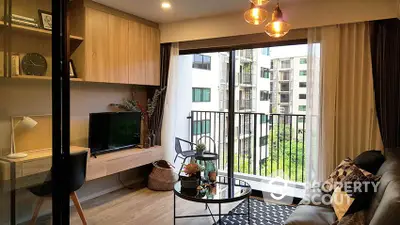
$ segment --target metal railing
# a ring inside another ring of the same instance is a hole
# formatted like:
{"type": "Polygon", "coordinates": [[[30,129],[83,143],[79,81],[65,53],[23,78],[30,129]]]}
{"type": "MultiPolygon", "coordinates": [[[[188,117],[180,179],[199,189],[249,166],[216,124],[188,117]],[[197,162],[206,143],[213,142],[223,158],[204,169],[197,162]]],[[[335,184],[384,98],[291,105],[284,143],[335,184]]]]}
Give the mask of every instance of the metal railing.
{"type": "MultiPolygon", "coordinates": [[[[285,114],[275,114],[247,113],[235,112],[235,148],[233,151],[234,155],[234,171],[240,173],[255,175],[265,177],[280,177],[284,179],[296,182],[304,182],[305,178],[305,115],[285,114]]],[[[192,111],[189,117],[190,121],[190,133],[191,141],[196,142],[202,136],[207,135],[211,137],[216,141],[217,145],[216,151],[219,155],[218,166],[219,170],[227,171],[228,139],[228,112],[208,111],[192,111]],[[211,127],[206,128],[196,127],[207,124],[211,127]],[[196,123],[203,120],[211,121],[208,123],[196,123]]],[[[205,143],[208,148],[212,150],[212,143],[205,143]]]]}

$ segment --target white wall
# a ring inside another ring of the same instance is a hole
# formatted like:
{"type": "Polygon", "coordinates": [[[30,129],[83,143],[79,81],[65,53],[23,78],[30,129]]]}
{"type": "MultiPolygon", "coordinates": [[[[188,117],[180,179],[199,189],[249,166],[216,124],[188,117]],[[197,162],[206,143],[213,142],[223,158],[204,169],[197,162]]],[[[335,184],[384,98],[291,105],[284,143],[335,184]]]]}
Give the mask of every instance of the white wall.
{"type": "MultiPolygon", "coordinates": [[[[306,28],[320,26],[348,23],[375,20],[399,17],[399,8],[397,0],[306,0],[302,1],[291,1],[289,5],[286,1],[281,3],[281,8],[287,21],[292,24],[292,29],[306,28]]],[[[188,41],[242,35],[259,33],[263,33],[263,26],[253,26],[246,23],[243,18],[243,14],[246,9],[241,12],[233,14],[212,17],[202,18],[166,24],[160,24],[161,34],[161,43],[188,41]]],[[[272,12],[274,4],[270,3],[267,11],[272,12]]]]}

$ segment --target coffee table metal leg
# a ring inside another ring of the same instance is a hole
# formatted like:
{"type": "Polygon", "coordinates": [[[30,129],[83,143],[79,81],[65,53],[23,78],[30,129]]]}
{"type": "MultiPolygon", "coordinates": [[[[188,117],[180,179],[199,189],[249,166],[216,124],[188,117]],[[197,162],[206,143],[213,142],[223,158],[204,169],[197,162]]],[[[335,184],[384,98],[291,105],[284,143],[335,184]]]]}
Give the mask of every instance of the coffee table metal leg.
{"type": "Polygon", "coordinates": [[[174,225],[176,224],[176,195],[174,192],[174,225]]]}
{"type": "Polygon", "coordinates": [[[221,203],[217,204],[219,205],[219,224],[222,224],[221,215],[221,203]]]}
{"type": "Polygon", "coordinates": [[[251,224],[251,219],[250,204],[250,197],[247,198],[248,206],[248,221],[249,225],[251,224]]]}

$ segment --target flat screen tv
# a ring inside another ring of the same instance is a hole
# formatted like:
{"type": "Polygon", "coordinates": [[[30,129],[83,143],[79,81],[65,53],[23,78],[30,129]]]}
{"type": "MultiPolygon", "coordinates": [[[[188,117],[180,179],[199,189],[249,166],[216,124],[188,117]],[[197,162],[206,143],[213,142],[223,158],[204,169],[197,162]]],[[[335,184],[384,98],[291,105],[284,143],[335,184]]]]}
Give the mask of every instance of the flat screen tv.
{"type": "Polygon", "coordinates": [[[89,146],[92,155],[96,155],[112,151],[115,151],[134,147],[140,144],[141,124],[141,112],[106,112],[104,113],[91,113],[89,120],[89,146]]]}

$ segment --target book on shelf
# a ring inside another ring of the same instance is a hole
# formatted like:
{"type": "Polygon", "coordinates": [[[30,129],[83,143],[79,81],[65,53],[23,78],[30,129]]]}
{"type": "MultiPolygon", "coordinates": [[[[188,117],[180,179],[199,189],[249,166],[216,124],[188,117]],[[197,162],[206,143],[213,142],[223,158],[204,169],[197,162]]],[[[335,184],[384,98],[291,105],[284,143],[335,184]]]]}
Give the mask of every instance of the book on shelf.
{"type": "Polygon", "coordinates": [[[20,75],[20,56],[18,55],[12,55],[11,58],[11,63],[12,67],[11,74],[12,76],[16,76],[20,75]]]}
{"type": "Polygon", "coordinates": [[[35,19],[23,16],[18,15],[16,14],[12,14],[12,19],[16,19],[25,21],[30,22],[31,22],[35,23],[35,19]]]}
{"type": "Polygon", "coordinates": [[[33,22],[26,21],[12,18],[12,23],[20,25],[28,26],[37,28],[39,27],[37,23],[33,22]]]}

